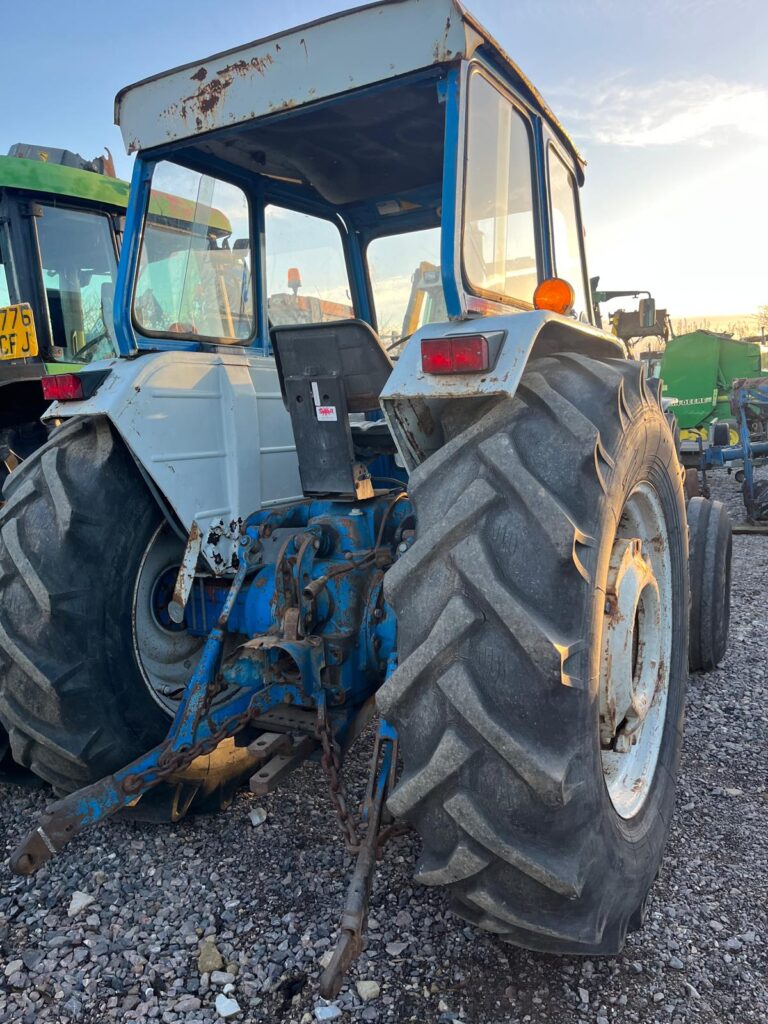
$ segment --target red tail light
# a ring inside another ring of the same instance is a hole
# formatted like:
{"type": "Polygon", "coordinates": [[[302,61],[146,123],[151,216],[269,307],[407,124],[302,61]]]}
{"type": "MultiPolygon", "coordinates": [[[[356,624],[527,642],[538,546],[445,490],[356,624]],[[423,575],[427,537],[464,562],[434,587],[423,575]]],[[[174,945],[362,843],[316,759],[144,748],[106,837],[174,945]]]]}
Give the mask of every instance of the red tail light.
{"type": "Polygon", "coordinates": [[[43,377],[41,382],[45,401],[74,401],[83,400],[85,395],[79,374],[63,373],[43,377]]]}
{"type": "Polygon", "coordinates": [[[112,372],[108,370],[85,370],[78,373],[66,373],[44,376],[41,380],[44,399],[48,401],[79,401],[91,398],[100,386],[112,372]]]}
{"type": "Polygon", "coordinates": [[[445,338],[421,340],[422,370],[430,374],[448,374],[475,373],[490,370],[491,363],[487,337],[479,335],[463,335],[445,338]]]}

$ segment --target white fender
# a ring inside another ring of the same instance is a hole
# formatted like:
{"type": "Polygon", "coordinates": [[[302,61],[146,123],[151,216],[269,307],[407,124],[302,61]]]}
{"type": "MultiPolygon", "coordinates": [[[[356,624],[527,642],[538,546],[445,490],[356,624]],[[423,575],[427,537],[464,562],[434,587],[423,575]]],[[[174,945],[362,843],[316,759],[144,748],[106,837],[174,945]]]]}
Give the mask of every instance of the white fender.
{"type": "Polygon", "coordinates": [[[626,349],[616,337],[585,323],[547,311],[538,310],[424,325],[411,336],[399,357],[380,397],[380,404],[406,468],[411,471],[444,444],[440,423],[441,403],[458,399],[482,399],[497,396],[514,396],[535,343],[541,342],[540,353],[572,351],[615,358],[627,358],[626,349]],[[443,374],[435,375],[424,372],[421,363],[421,340],[463,335],[493,335],[503,339],[494,364],[487,373],[443,374]]]}
{"type": "Polygon", "coordinates": [[[302,499],[297,456],[289,415],[283,404],[274,358],[218,349],[214,352],[154,352],[131,359],[102,360],[88,368],[111,371],[90,400],[54,403],[45,414],[45,420],[61,420],[78,416],[107,416],[188,532],[196,521],[203,536],[202,552],[214,573],[221,574],[231,570],[239,520],[260,509],[302,499]]]}

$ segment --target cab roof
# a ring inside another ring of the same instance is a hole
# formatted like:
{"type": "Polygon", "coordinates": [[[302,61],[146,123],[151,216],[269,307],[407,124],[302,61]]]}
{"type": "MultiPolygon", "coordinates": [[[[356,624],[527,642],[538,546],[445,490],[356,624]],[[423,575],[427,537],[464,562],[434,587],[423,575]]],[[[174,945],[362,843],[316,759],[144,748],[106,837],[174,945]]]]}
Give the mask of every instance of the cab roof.
{"type": "Polygon", "coordinates": [[[68,166],[12,156],[0,156],[0,188],[10,188],[91,201],[102,206],[110,206],[123,211],[127,206],[130,186],[126,182],[92,171],[81,170],[68,166]]]}
{"type": "Polygon", "coordinates": [[[426,69],[453,64],[480,52],[503,67],[532,108],[545,118],[572,154],[581,170],[584,162],[571,140],[533,85],[490,34],[455,0],[385,0],[331,15],[151,77],[120,90],[115,101],[115,123],[119,125],[128,153],[149,150],[271,115],[426,69]]]}

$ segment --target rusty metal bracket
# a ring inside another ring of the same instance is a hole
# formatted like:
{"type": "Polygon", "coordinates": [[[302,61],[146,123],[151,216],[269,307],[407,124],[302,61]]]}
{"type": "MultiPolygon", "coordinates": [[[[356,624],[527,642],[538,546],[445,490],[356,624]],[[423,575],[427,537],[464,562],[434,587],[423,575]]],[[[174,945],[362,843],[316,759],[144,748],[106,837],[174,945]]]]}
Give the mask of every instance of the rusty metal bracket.
{"type": "Polygon", "coordinates": [[[179,624],[183,622],[186,607],[195,580],[198,560],[202,549],[203,538],[201,530],[197,521],[193,521],[189,534],[185,551],[179,569],[171,601],[168,607],[168,614],[173,622],[179,624]]]}

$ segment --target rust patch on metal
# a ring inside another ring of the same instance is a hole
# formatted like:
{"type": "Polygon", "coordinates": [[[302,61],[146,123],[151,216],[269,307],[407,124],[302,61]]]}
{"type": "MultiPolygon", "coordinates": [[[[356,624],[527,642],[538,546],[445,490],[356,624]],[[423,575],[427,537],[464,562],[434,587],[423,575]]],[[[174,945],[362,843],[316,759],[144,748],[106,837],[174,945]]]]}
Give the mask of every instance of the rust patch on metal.
{"type": "Polygon", "coordinates": [[[192,80],[201,83],[200,87],[193,93],[183,98],[180,105],[175,104],[165,110],[164,114],[169,117],[178,111],[184,120],[194,115],[197,130],[204,129],[204,119],[213,113],[221,102],[226,92],[231,86],[236,77],[243,78],[254,71],[263,76],[274,61],[273,54],[269,53],[264,56],[256,56],[248,60],[240,60],[217,70],[216,75],[208,80],[208,70],[202,66],[191,76],[192,80]]]}
{"type": "Polygon", "coordinates": [[[274,60],[272,54],[268,54],[262,58],[257,56],[248,61],[244,60],[238,61],[219,70],[217,74],[223,77],[237,75],[243,78],[249,71],[254,70],[263,76],[274,60]]]}
{"type": "Polygon", "coordinates": [[[433,50],[433,56],[436,63],[442,62],[450,59],[452,55],[452,51],[447,47],[447,41],[451,26],[451,18],[449,14],[446,20],[443,38],[436,41],[433,50]]]}

